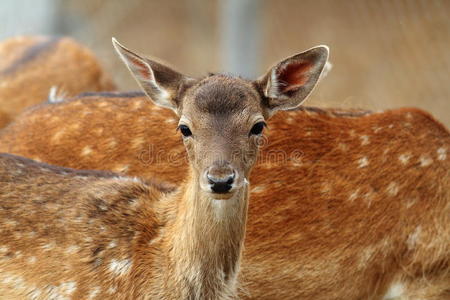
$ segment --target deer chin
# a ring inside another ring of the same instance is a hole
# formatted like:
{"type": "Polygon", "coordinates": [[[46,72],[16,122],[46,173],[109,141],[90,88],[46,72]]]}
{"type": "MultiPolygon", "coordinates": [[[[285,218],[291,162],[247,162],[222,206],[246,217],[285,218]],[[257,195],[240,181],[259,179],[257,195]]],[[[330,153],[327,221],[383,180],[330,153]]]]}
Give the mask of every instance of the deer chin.
{"type": "Polygon", "coordinates": [[[236,194],[235,190],[232,190],[232,191],[225,193],[217,193],[209,192],[209,197],[213,200],[219,200],[224,201],[232,199],[235,195],[236,194]]]}

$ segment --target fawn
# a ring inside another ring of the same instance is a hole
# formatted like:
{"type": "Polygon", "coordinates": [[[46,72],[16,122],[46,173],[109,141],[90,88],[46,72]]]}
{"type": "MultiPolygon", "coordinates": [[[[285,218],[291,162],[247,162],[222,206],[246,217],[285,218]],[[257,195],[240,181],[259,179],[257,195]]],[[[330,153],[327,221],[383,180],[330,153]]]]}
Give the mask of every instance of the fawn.
{"type": "Polygon", "coordinates": [[[67,96],[73,96],[82,92],[95,91],[110,91],[116,88],[108,74],[103,71],[97,60],[90,51],[70,38],[54,38],[38,36],[20,36],[12,38],[0,43],[0,128],[4,126],[25,108],[45,100],[52,87],[57,87],[67,96]]]}
{"type": "Polygon", "coordinates": [[[156,104],[175,110],[179,119],[178,124],[189,159],[188,177],[175,191],[150,182],[93,171],[78,171],[51,166],[3,153],[0,160],[1,222],[0,294],[12,298],[51,298],[178,299],[228,299],[236,297],[237,278],[245,230],[248,203],[249,173],[255,161],[266,120],[277,111],[298,106],[311,91],[318,79],[328,57],[328,48],[320,46],[286,59],[271,69],[267,75],[255,81],[219,75],[196,80],[185,76],[156,62],[140,57],[113,40],[116,50],[145,91],[156,104]]]}
{"type": "MultiPolygon", "coordinates": [[[[447,299],[449,286],[449,157],[450,137],[447,129],[425,112],[415,109],[400,109],[377,113],[329,110],[301,107],[294,111],[280,112],[272,117],[266,134],[268,143],[263,143],[259,160],[251,174],[252,190],[240,276],[241,298],[246,299],[390,299],[398,298],[447,299]]],[[[182,143],[168,124],[175,123],[174,114],[146,101],[141,93],[87,93],[71,100],[45,104],[27,111],[0,134],[0,150],[68,167],[110,170],[154,180],[154,173],[161,179],[181,183],[187,175],[182,143]]]]}

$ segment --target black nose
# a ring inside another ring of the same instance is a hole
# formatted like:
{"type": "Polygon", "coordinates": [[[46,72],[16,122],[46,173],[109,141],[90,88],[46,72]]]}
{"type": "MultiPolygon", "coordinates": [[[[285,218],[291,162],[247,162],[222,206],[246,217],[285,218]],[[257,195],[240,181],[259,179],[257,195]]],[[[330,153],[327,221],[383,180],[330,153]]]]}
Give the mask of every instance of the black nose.
{"type": "Polygon", "coordinates": [[[218,193],[221,194],[229,192],[232,187],[234,180],[235,175],[234,174],[227,176],[229,177],[221,178],[216,178],[212,176],[209,174],[207,174],[208,181],[211,186],[211,188],[214,193],[218,193]]]}

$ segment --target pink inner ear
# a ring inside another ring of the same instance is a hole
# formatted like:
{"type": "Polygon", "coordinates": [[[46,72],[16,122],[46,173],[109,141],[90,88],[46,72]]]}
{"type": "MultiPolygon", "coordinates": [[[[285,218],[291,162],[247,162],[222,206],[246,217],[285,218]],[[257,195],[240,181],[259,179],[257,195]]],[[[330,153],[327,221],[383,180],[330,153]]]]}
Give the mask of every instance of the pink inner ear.
{"type": "Polygon", "coordinates": [[[150,77],[150,73],[147,66],[140,60],[132,56],[128,56],[128,57],[132,62],[141,76],[145,79],[147,79],[150,77]]]}
{"type": "Polygon", "coordinates": [[[301,87],[307,83],[309,76],[309,71],[313,66],[313,64],[309,62],[298,62],[289,64],[285,67],[279,70],[278,75],[278,79],[281,83],[281,92],[283,93],[295,90],[301,87]]]}

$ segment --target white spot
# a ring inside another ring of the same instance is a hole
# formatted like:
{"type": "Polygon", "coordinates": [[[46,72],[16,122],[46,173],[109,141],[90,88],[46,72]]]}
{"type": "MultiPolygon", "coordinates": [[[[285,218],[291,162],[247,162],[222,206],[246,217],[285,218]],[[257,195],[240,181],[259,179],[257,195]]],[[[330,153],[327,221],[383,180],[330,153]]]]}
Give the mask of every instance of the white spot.
{"type": "Polygon", "coordinates": [[[419,160],[420,160],[420,163],[421,167],[426,167],[432,164],[433,162],[434,161],[430,158],[425,156],[421,156],[419,160]]]}
{"type": "Polygon", "coordinates": [[[116,147],[117,143],[116,139],[114,138],[110,138],[109,143],[108,141],[108,145],[111,149],[112,148],[116,147]]]}
{"type": "Polygon", "coordinates": [[[395,196],[397,195],[399,191],[399,187],[398,186],[395,182],[391,182],[387,188],[387,193],[391,196],[395,196]]]}
{"type": "Polygon", "coordinates": [[[22,252],[20,251],[16,251],[14,255],[16,259],[18,259],[22,257],[22,252]]]}
{"type": "Polygon", "coordinates": [[[445,148],[439,148],[437,151],[438,156],[438,160],[445,160],[447,157],[447,149],[445,148]]]}
{"type": "Polygon", "coordinates": [[[364,268],[368,266],[367,265],[372,258],[374,254],[374,249],[370,247],[366,247],[362,252],[360,257],[359,266],[360,268],[364,268]]]}
{"type": "Polygon", "coordinates": [[[26,263],[32,264],[36,263],[37,260],[35,256],[30,256],[32,257],[28,257],[26,261],[28,262],[26,263]]]}
{"type": "Polygon", "coordinates": [[[100,292],[101,291],[99,287],[94,287],[89,293],[88,295],[88,299],[93,300],[91,299],[95,299],[95,298],[100,292]]]}
{"type": "Polygon", "coordinates": [[[417,201],[417,199],[408,199],[407,201],[406,199],[406,203],[405,205],[407,209],[413,206],[417,201]]]}
{"type": "Polygon", "coordinates": [[[75,131],[79,130],[80,126],[80,124],[76,123],[75,123],[71,125],[70,128],[71,129],[75,131]]]}
{"type": "Polygon", "coordinates": [[[176,120],[173,118],[169,118],[165,120],[165,123],[171,124],[176,123],[176,120]]]}
{"type": "MultiPolygon", "coordinates": [[[[107,211],[108,209],[108,208],[107,204],[103,201],[101,201],[97,206],[100,211],[107,211]]],[[[95,220],[90,220],[93,221],[95,220]]]]}
{"type": "Polygon", "coordinates": [[[122,260],[112,259],[109,266],[110,271],[119,276],[123,275],[129,271],[132,265],[132,263],[131,259],[126,259],[122,260]]]}
{"type": "Polygon", "coordinates": [[[360,135],[361,144],[362,146],[370,144],[369,143],[369,137],[366,135],[362,135],[361,137],[360,135]]]}
{"type": "Polygon", "coordinates": [[[14,288],[18,290],[22,290],[26,289],[26,284],[24,280],[21,276],[13,275],[14,276],[10,277],[10,281],[14,286],[14,288]]]}
{"type": "Polygon", "coordinates": [[[114,173],[115,172],[120,173],[126,173],[128,171],[129,167],[129,165],[118,165],[113,168],[114,173]]]}
{"type": "Polygon", "coordinates": [[[86,156],[91,154],[93,151],[93,150],[90,146],[86,146],[82,149],[81,154],[82,156],[86,156]]]}
{"type": "Polygon", "coordinates": [[[96,105],[99,107],[106,107],[110,104],[107,102],[103,101],[101,102],[100,102],[96,105]]]}
{"type": "Polygon", "coordinates": [[[141,203],[140,199],[136,198],[131,199],[129,200],[129,204],[131,208],[137,208],[141,203]]]}
{"type": "Polygon", "coordinates": [[[289,116],[286,120],[287,123],[290,124],[294,123],[294,118],[290,117],[289,116]]]}
{"type": "Polygon", "coordinates": [[[58,92],[58,88],[56,86],[52,86],[50,89],[48,97],[48,102],[51,103],[59,103],[63,101],[67,97],[67,93],[63,90],[60,89],[58,92]]]}
{"type": "Polygon", "coordinates": [[[82,116],[85,117],[92,114],[92,112],[88,110],[86,110],[82,112],[82,116]]]}
{"type": "Polygon", "coordinates": [[[60,293],[59,295],[58,287],[57,287],[53,285],[48,285],[45,287],[46,295],[50,299],[56,299],[58,300],[62,298],[64,299],[62,295],[60,293]]]}
{"type": "Polygon", "coordinates": [[[42,293],[40,289],[35,288],[30,292],[28,294],[30,300],[35,300],[39,299],[42,293]]]}
{"type": "MultiPolygon", "coordinates": [[[[3,272],[2,274],[3,280],[2,278],[2,283],[6,285],[11,285],[15,288],[14,289],[20,290],[24,290],[27,288],[25,280],[20,276],[3,272]]],[[[8,299],[1,296],[3,295],[0,295],[1,299],[8,299]]],[[[2,291],[4,290],[3,288],[2,291]]]]}
{"type": "Polygon", "coordinates": [[[418,226],[413,233],[410,234],[407,239],[406,243],[407,245],[409,250],[415,249],[414,248],[417,244],[420,237],[421,231],[422,231],[421,226],[418,226]]]}
{"type": "Polygon", "coordinates": [[[391,124],[387,127],[391,129],[395,126],[392,124],[391,124]]]}
{"type": "Polygon", "coordinates": [[[349,135],[352,137],[356,136],[355,135],[355,130],[353,129],[349,131],[349,135]]]}
{"type": "Polygon", "coordinates": [[[162,240],[162,236],[161,234],[148,241],[147,245],[150,247],[151,247],[155,244],[161,241],[162,240]]]}
{"type": "Polygon", "coordinates": [[[143,101],[141,100],[137,100],[139,101],[135,101],[132,106],[133,111],[134,110],[138,110],[141,109],[143,105],[143,101]]]}
{"type": "Polygon", "coordinates": [[[404,165],[406,165],[411,157],[412,156],[408,153],[404,153],[406,154],[401,154],[399,157],[400,162],[404,165]]]}
{"type": "Polygon", "coordinates": [[[14,277],[12,276],[5,276],[3,273],[4,277],[2,280],[2,283],[6,285],[7,285],[11,284],[14,280],[14,277]]]}
{"type": "Polygon", "coordinates": [[[9,248],[5,246],[0,246],[0,253],[5,254],[8,252],[9,248]]]}
{"type": "Polygon", "coordinates": [[[60,141],[61,137],[65,134],[65,132],[62,128],[62,130],[57,131],[53,136],[51,140],[54,142],[56,142],[60,141]]]}
{"type": "Polygon", "coordinates": [[[368,207],[370,207],[373,199],[373,193],[370,191],[367,192],[363,195],[364,199],[367,204],[368,207]]]}
{"type": "Polygon", "coordinates": [[[79,247],[75,245],[71,245],[73,246],[69,246],[66,250],[65,252],[68,254],[73,254],[79,251],[79,247]]]}
{"type": "Polygon", "coordinates": [[[52,250],[55,246],[55,244],[53,243],[48,243],[50,244],[46,244],[42,246],[42,248],[44,251],[48,251],[52,250]]]}
{"type": "Polygon", "coordinates": [[[404,291],[404,285],[401,283],[393,283],[388,289],[388,290],[385,295],[384,294],[383,300],[392,300],[400,298],[403,295],[404,291]]]}
{"type": "Polygon", "coordinates": [[[110,249],[115,248],[117,246],[117,242],[114,240],[112,240],[108,245],[107,247],[110,249]]]}
{"type": "Polygon", "coordinates": [[[353,192],[349,197],[349,201],[353,202],[356,198],[357,199],[359,192],[359,188],[353,192]]]}
{"type": "Polygon", "coordinates": [[[260,186],[255,186],[251,189],[251,193],[260,193],[265,191],[267,189],[263,186],[259,185],[260,186]]]}
{"type": "Polygon", "coordinates": [[[117,288],[116,286],[112,286],[110,287],[109,287],[107,291],[109,295],[110,294],[113,294],[117,292],[117,288]]]}
{"type": "Polygon", "coordinates": [[[368,166],[369,162],[367,158],[368,157],[363,157],[358,160],[358,164],[359,168],[362,168],[368,166]]]}
{"type": "Polygon", "coordinates": [[[72,281],[68,282],[65,282],[60,284],[59,289],[62,294],[69,295],[73,294],[73,293],[76,289],[76,282],[72,281]]]}
{"type": "Polygon", "coordinates": [[[7,219],[7,220],[4,221],[4,224],[9,226],[14,227],[18,225],[18,223],[16,221],[7,219]]]}
{"type": "Polygon", "coordinates": [[[324,194],[329,194],[331,192],[332,188],[330,184],[325,182],[323,183],[322,183],[320,192],[324,194]]]}
{"type": "Polygon", "coordinates": [[[407,113],[406,114],[406,118],[409,120],[413,119],[412,118],[412,114],[409,112],[407,113]]]}
{"type": "Polygon", "coordinates": [[[383,128],[379,127],[375,127],[377,126],[373,127],[372,128],[372,129],[374,133],[377,133],[383,128]]]}
{"type": "Polygon", "coordinates": [[[28,232],[27,236],[29,237],[27,238],[33,238],[37,235],[35,231],[30,231],[32,232],[28,232]]]}

